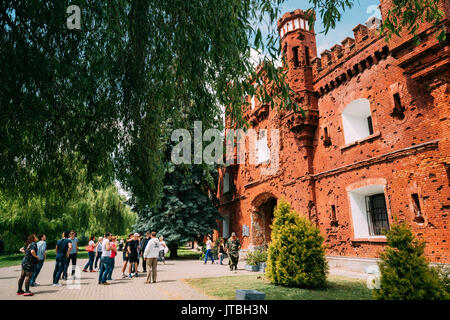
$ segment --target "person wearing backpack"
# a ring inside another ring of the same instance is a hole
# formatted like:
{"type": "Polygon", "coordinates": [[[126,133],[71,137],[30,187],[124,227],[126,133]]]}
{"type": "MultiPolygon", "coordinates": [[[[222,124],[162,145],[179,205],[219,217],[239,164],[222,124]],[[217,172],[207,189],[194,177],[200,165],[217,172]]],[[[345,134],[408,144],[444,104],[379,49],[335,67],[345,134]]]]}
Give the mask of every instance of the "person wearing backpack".
{"type": "Polygon", "coordinates": [[[53,286],[58,287],[62,285],[58,283],[61,275],[64,271],[68,258],[69,260],[69,255],[72,248],[72,243],[69,237],[70,231],[65,231],[62,236],[62,239],[58,240],[55,251],[56,251],[56,259],[55,266],[53,274],[53,286]]]}
{"type": "Polygon", "coordinates": [[[29,291],[30,282],[34,269],[34,267],[38,260],[37,251],[37,247],[36,243],[38,239],[35,234],[31,234],[33,235],[28,236],[26,245],[24,248],[25,256],[22,261],[22,269],[20,277],[18,281],[18,288],[17,295],[31,296],[34,294],[29,291]],[[25,291],[22,290],[23,285],[25,280],[25,291]]]}
{"type": "Polygon", "coordinates": [[[96,246],[95,241],[95,236],[91,236],[87,248],[86,246],[86,251],[88,251],[88,255],[89,259],[82,271],[85,272],[87,272],[88,267],[90,272],[94,272],[93,268],[94,266],[94,261],[96,254],[95,250],[96,246]]]}

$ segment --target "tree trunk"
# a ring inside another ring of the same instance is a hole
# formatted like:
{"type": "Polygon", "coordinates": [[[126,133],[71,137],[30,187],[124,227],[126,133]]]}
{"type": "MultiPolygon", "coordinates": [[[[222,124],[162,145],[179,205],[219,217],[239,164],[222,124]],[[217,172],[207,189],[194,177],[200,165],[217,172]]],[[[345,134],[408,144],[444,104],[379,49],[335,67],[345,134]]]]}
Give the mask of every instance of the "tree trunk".
{"type": "Polygon", "coordinates": [[[175,259],[178,258],[177,250],[178,248],[178,244],[176,243],[170,243],[169,242],[168,247],[170,251],[170,257],[171,259],[175,259]]]}

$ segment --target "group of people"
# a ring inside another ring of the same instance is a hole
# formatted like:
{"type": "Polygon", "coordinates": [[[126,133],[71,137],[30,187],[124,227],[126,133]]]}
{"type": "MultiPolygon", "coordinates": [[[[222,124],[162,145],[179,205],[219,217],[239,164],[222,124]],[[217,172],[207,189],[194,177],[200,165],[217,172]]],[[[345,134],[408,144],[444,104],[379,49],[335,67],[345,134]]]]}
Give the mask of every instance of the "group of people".
{"type": "MultiPolygon", "coordinates": [[[[147,272],[147,283],[156,282],[157,276],[157,265],[158,261],[165,263],[164,255],[168,252],[168,248],[162,237],[156,238],[156,232],[147,232],[145,237],[138,233],[130,234],[126,240],[121,240],[117,245],[117,237],[108,232],[95,243],[95,236],[91,236],[86,249],[89,259],[82,271],[87,272],[95,272],[99,270],[98,285],[110,285],[115,264],[115,259],[119,251],[123,251],[123,257],[122,278],[128,278],[138,277],[138,269],[140,258],[143,263],[143,272],[147,272]],[[124,274],[128,265],[128,275],[124,274]]],[[[37,236],[33,234],[28,236],[26,244],[21,250],[25,255],[22,261],[22,270],[19,278],[17,295],[31,296],[30,287],[37,286],[36,280],[41,270],[45,260],[47,247],[45,234],[37,236]],[[25,290],[22,289],[25,284],[25,290]]],[[[78,250],[78,244],[77,233],[73,230],[64,232],[61,239],[57,241],[55,250],[56,254],[56,260],[53,275],[53,286],[58,287],[62,285],[58,281],[68,279],[68,267],[72,263],[71,275],[72,279],[76,279],[76,266],[78,250]]]]}
{"type": "MultiPolygon", "coordinates": [[[[239,251],[241,247],[240,242],[233,231],[225,245],[225,239],[220,239],[218,247],[219,264],[223,266],[223,261],[225,253],[227,253],[229,259],[229,263],[230,271],[237,270],[237,266],[239,259],[239,251]]],[[[209,257],[211,260],[214,265],[214,258],[212,252],[213,243],[210,236],[207,236],[206,246],[206,250],[204,264],[206,264],[209,257]]]]}

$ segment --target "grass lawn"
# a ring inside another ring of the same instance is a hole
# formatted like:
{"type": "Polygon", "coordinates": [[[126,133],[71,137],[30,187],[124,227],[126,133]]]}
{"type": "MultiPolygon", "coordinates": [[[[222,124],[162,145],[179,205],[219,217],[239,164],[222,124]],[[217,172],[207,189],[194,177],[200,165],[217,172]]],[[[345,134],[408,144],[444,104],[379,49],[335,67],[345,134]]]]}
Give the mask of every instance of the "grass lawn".
{"type": "MultiPolygon", "coordinates": [[[[0,268],[5,267],[20,265],[24,255],[23,253],[15,253],[13,254],[5,255],[1,255],[0,258],[0,268]]],[[[77,258],[80,259],[87,259],[88,257],[88,253],[89,252],[85,251],[85,247],[80,247],[79,250],[77,258]]],[[[56,254],[54,249],[52,250],[48,250],[47,253],[47,261],[50,260],[55,260],[56,254]]]]}
{"type": "Polygon", "coordinates": [[[334,276],[329,276],[327,288],[321,289],[306,289],[287,287],[272,284],[261,274],[252,275],[230,276],[209,278],[191,279],[185,279],[184,281],[204,294],[213,298],[228,300],[235,300],[235,289],[251,289],[260,291],[266,293],[266,300],[368,300],[372,299],[371,290],[367,289],[365,281],[361,280],[334,276]]]}

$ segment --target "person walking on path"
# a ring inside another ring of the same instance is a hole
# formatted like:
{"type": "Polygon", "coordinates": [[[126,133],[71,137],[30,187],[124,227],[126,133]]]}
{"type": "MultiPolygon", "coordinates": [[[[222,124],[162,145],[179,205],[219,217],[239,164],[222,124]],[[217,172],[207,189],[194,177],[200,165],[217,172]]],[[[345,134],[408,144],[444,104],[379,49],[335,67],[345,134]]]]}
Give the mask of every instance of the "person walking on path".
{"type": "Polygon", "coordinates": [[[160,243],[157,237],[156,236],[156,232],[153,231],[151,234],[151,238],[147,245],[146,249],[144,252],[144,256],[146,260],[147,268],[147,279],[145,283],[147,284],[152,283],[150,282],[156,283],[157,275],[157,260],[159,255],[160,249],[160,243]]]}
{"type": "Polygon", "coordinates": [[[77,259],[78,247],[78,240],[76,236],[78,234],[73,230],[70,231],[70,236],[69,240],[71,241],[72,245],[72,246],[71,250],[69,254],[69,258],[66,262],[66,265],[63,276],[64,280],[67,280],[68,274],[67,275],[68,268],[70,263],[72,263],[72,268],[71,275],[74,279],[75,277],[75,272],[77,259]]]}
{"type": "Polygon", "coordinates": [[[122,278],[126,278],[127,276],[125,273],[129,260],[128,243],[133,239],[131,239],[133,235],[132,233],[128,235],[128,239],[125,241],[123,249],[123,261],[122,274],[122,278]]]}
{"type": "Polygon", "coordinates": [[[162,261],[165,265],[165,254],[168,252],[168,248],[164,240],[163,241],[163,236],[160,236],[159,239],[160,245],[160,249],[159,254],[158,261],[162,261]]]}
{"type": "Polygon", "coordinates": [[[46,258],[46,250],[47,246],[46,241],[46,234],[42,234],[38,236],[39,242],[38,241],[36,245],[37,247],[37,251],[38,261],[35,265],[34,267],[34,271],[32,277],[30,281],[30,286],[34,287],[39,285],[36,281],[37,278],[41,270],[43,265],[46,258]]]}
{"type": "Polygon", "coordinates": [[[34,294],[29,291],[31,278],[33,273],[35,264],[38,262],[37,247],[36,243],[38,240],[35,234],[31,234],[33,235],[28,236],[26,245],[24,250],[25,252],[25,257],[23,258],[21,266],[22,266],[21,274],[18,281],[18,288],[17,295],[31,296],[34,294]],[[23,285],[25,280],[25,291],[22,290],[23,285]]]}
{"type": "Polygon", "coordinates": [[[112,278],[112,274],[114,270],[115,264],[115,258],[117,254],[117,249],[116,242],[117,238],[116,236],[112,236],[111,239],[111,246],[110,267],[110,271],[108,275],[107,280],[115,280],[113,279],[112,278]]]}
{"type": "Polygon", "coordinates": [[[138,254],[139,240],[139,234],[135,233],[132,240],[128,243],[128,247],[127,248],[129,256],[129,277],[132,278],[133,276],[138,277],[138,263],[139,259],[138,254]],[[134,274],[132,271],[132,267],[134,267],[134,274]]]}
{"type": "Polygon", "coordinates": [[[146,260],[144,256],[144,253],[147,245],[150,240],[150,233],[148,230],[146,233],[146,236],[142,238],[142,239],[140,242],[140,254],[142,258],[142,260],[143,272],[146,273],[146,260]]]}
{"type": "Polygon", "coordinates": [[[224,253],[225,255],[224,239],[221,239],[219,245],[218,252],[219,250],[218,256],[219,254],[219,264],[222,265],[223,265],[224,253]]]}
{"type": "Polygon", "coordinates": [[[110,244],[111,238],[111,233],[109,232],[107,233],[106,233],[104,238],[102,242],[102,252],[100,268],[99,277],[98,283],[102,285],[108,285],[111,284],[107,282],[107,279],[110,272],[111,266],[111,242],[110,244]]]}
{"type": "Polygon", "coordinates": [[[99,237],[96,247],[96,256],[94,268],[98,270],[101,268],[101,263],[102,249],[102,245],[103,237],[99,237]],[[97,267],[97,262],[100,261],[100,265],[98,269],[97,267]]]}
{"type": "Polygon", "coordinates": [[[209,256],[211,259],[213,265],[214,263],[214,259],[212,253],[212,242],[210,237],[208,236],[207,235],[206,250],[205,259],[204,264],[206,264],[209,256]]]}
{"type": "Polygon", "coordinates": [[[86,248],[87,253],[88,251],[88,255],[89,259],[82,271],[85,272],[87,272],[88,267],[90,272],[94,272],[93,268],[94,266],[94,261],[96,254],[95,249],[96,251],[95,236],[91,236],[87,247],[86,248]]]}
{"type": "Polygon", "coordinates": [[[235,270],[237,270],[237,266],[239,259],[239,251],[241,247],[240,241],[237,238],[234,232],[232,232],[231,236],[227,243],[227,252],[229,260],[230,271],[235,270]]]}
{"type": "Polygon", "coordinates": [[[56,259],[55,266],[53,274],[53,286],[62,286],[59,283],[60,278],[65,268],[67,260],[69,257],[70,252],[72,248],[72,243],[69,238],[70,231],[64,231],[62,239],[58,240],[55,250],[56,254],[56,259]]]}

